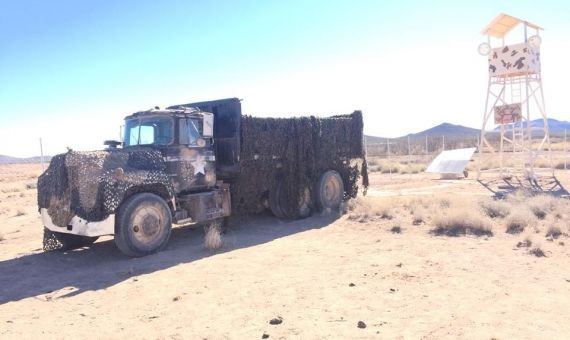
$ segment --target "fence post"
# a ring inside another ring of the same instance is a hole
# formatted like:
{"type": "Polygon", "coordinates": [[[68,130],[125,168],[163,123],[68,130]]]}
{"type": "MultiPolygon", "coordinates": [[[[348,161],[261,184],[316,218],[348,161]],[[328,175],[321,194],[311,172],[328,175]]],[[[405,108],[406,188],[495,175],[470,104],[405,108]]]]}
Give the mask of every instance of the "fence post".
{"type": "Polygon", "coordinates": [[[42,169],[42,173],[45,172],[44,161],[43,150],[42,139],[40,136],[39,140],[40,148],[40,158],[42,169]]]}
{"type": "Polygon", "coordinates": [[[390,176],[391,176],[391,172],[390,155],[390,146],[389,148],[390,144],[388,137],[386,140],[387,146],[387,156],[389,171],[390,176]]]}

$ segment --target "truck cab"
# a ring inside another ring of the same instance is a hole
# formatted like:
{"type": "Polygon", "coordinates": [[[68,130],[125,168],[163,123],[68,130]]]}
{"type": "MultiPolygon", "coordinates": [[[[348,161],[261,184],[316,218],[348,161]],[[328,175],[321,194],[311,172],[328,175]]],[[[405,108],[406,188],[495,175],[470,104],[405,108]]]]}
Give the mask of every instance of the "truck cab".
{"type": "Polygon", "coordinates": [[[213,114],[194,108],[183,108],[162,110],[154,109],[133,114],[125,118],[123,143],[123,150],[129,150],[141,147],[151,147],[161,152],[165,161],[167,174],[170,178],[171,184],[176,194],[181,195],[216,187],[216,158],[214,152],[213,127],[213,114]]]}

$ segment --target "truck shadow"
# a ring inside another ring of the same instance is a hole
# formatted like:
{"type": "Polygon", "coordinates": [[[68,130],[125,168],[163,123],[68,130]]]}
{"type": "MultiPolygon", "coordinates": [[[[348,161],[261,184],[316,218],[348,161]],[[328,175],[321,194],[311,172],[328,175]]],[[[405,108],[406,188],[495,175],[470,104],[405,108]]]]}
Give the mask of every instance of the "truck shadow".
{"type": "Polygon", "coordinates": [[[0,304],[33,297],[46,301],[56,298],[64,298],[96,290],[107,288],[136,276],[153,272],[238,249],[245,248],[261,244],[304,231],[325,227],[336,220],[336,216],[313,216],[307,219],[292,221],[282,221],[270,216],[255,216],[232,221],[229,230],[224,236],[224,244],[221,249],[214,251],[205,249],[203,245],[204,233],[202,228],[185,227],[173,229],[171,238],[165,250],[156,254],[141,258],[127,258],[116,248],[113,240],[100,241],[89,247],[67,252],[41,252],[0,262],[0,276],[2,280],[0,288],[0,304]]]}

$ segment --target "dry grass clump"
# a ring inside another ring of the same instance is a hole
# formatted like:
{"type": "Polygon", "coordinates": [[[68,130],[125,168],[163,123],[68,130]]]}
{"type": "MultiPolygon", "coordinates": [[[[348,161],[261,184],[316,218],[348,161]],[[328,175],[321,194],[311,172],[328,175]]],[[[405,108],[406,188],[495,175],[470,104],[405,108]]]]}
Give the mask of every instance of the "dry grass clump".
{"type": "Polygon", "coordinates": [[[432,229],[431,233],[438,236],[450,236],[455,237],[468,235],[483,236],[493,236],[492,228],[489,222],[482,218],[480,214],[471,210],[465,209],[459,209],[448,214],[438,217],[435,222],[436,228],[432,229]]]}
{"type": "Polygon", "coordinates": [[[426,218],[426,214],[424,208],[420,206],[413,209],[412,213],[413,217],[413,221],[412,221],[414,225],[419,225],[425,222],[426,218]]]}
{"type": "Polygon", "coordinates": [[[16,188],[12,187],[13,188],[4,188],[0,190],[3,193],[11,193],[20,192],[21,190],[20,188],[16,188]]]}
{"type": "Polygon", "coordinates": [[[408,165],[402,168],[400,172],[403,174],[416,174],[420,173],[424,171],[426,167],[424,165],[418,164],[408,164],[408,165]]]}
{"type": "Polygon", "coordinates": [[[391,219],[395,216],[391,207],[398,202],[391,201],[374,198],[367,198],[359,198],[351,200],[345,204],[342,210],[344,214],[348,214],[348,219],[357,221],[363,223],[377,218],[386,219],[391,219]]]}
{"type": "Polygon", "coordinates": [[[20,209],[18,209],[15,216],[18,217],[18,216],[22,216],[26,214],[24,210],[20,209]]]}
{"type": "Polygon", "coordinates": [[[527,201],[528,206],[535,216],[540,219],[544,219],[548,213],[554,211],[558,204],[558,199],[552,196],[546,195],[538,195],[536,196],[530,197],[527,201]]]}
{"type": "Polygon", "coordinates": [[[511,205],[503,201],[495,200],[486,200],[479,203],[484,213],[491,218],[495,218],[498,217],[503,218],[509,215],[511,211],[511,205]]]}
{"type": "Polygon", "coordinates": [[[506,233],[517,234],[523,232],[529,225],[535,223],[535,219],[533,215],[526,209],[521,210],[516,210],[508,216],[505,222],[506,226],[506,233]]]}
{"type": "Polygon", "coordinates": [[[221,227],[218,223],[213,223],[205,226],[206,235],[205,233],[204,246],[208,249],[213,250],[218,249],[222,246],[221,227]]]}
{"type": "Polygon", "coordinates": [[[5,239],[4,234],[0,232],[0,242],[4,241],[5,239]]]}
{"type": "Polygon", "coordinates": [[[37,184],[33,182],[31,183],[26,184],[26,189],[30,190],[35,189],[37,188],[37,184]]]}

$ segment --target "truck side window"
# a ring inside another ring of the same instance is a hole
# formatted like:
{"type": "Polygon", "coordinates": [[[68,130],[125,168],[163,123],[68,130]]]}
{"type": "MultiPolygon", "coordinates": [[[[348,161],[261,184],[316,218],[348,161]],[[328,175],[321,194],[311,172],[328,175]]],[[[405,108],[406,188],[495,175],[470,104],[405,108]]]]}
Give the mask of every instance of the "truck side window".
{"type": "Polygon", "coordinates": [[[202,131],[201,125],[199,119],[184,119],[180,121],[180,143],[188,145],[197,145],[197,140],[202,137],[201,129],[202,131]]]}

